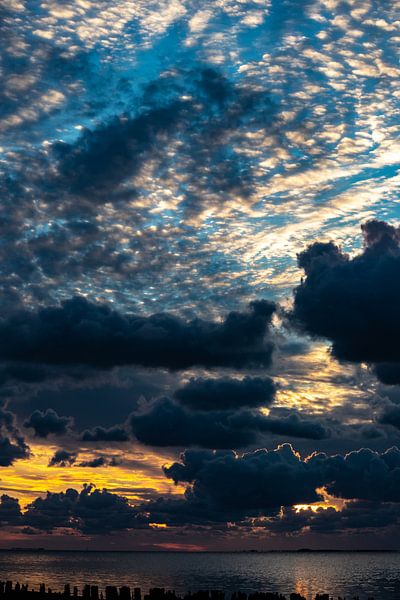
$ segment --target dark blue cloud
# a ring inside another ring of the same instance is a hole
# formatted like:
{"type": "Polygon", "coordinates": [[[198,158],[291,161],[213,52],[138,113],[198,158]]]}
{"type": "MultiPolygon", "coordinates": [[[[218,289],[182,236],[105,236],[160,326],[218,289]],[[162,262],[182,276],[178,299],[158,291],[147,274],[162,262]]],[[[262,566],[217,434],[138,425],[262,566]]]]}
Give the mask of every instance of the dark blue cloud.
{"type": "Polygon", "coordinates": [[[6,435],[7,436],[0,435],[0,467],[7,467],[13,464],[16,460],[29,458],[30,453],[29,448],[22,437],[18,436],[13,439],[6,435]]]}
{"type": "Polygon", "coordinates": [[[353,534],[358,531],[380,529],[398,526],[400,515],[398,504],[363,501],[354,501],[346,503],[340,511],[333,507],[321,508],[314,510],[310,508],[298,510],[292,507],[284,507],[278,517],[274,517],[267,522],[262,523],[269,533],[277,535],[287,535],[300,534],[307,530],[321,534],[353,534]]]}
{"type": "Polygon", "coordinates": [[[46,497],[36,499],[28,506],[23,519],[25,525],[44,531],[50,531],[56,528],[72,528],[87,534],[102,534],[120,530],[143,527],[147,520],[139,515],[136,509],[128,504],[127,498],[102,490],[94,489],[90,486],[85,486],[81,492],[69,488],[66,492],[54,493],[47,492],[46,497]]]}
{"type": "Polygon", "coordinates": [[[195,451],[182,454],[182,463],[176,463],[164,469],[166,476],[176,481],[190,481],[191,485],[187,493],[188,501],[204,501],[211,506],[221,509],[262,510],[276,510],[282,505],[290,505],[317,501],[320,497],[315,490],[324,483],[324,477],[319,466],[315,461],[305,462],[295,453],[290,445],[284,444],[274,451],[258,450],[238,457],[233,451],[215,453],[211,452],[202,452],[197,455],[195,451]]]}
{"type": "Polygon", "coordinates": [[[123,315],[103,304],[90,302],[81,296],[62,302],[60,307],[43,308],[36,311],[22,310],[0,320],[0,358],[4,361],[68,366],[79,365],[95,368],[111,368],[118,365],[140,365],[148,367],[165,367],[171,369],[181,369],[196,365],[209,366],[227,366],[240,368],[245,366],[266,367],[270,365],[273,348],[273,343],[268,339],[269,325],[276,306],[268,301],[255,301],[250,304],[248,312],[230,312],[223,322],[210,322],[199,319],[189,321],[164,313],[147,317],[131,314],[123,315]]]}
{"type": "MultiPolygon", "coordinates": [[[[165,475],[177,483],[188,483],[183,497],[171,496],[156,499],[152,493],[147,501],[132,507],[123,496],[103,490],[99,491],[87,486],[80,492],[72,489],[58,493],[47,493],[46,498],[36,498],[21,517],[17,501],[6,498],[0,505],[0,521],[4,524],[13,523],[31,527],[39,531],[51,531],[57,528],[71,528],[89,534],[148,527],[150,523],[166,523],[171,526],[192,525],[212,525],[225,530],[229,522],[244,527],[260,527],[268,529],[272,534],[287,534],[300,533],[306,529],[321,533],[341,533],[396,526],[399,520],[400,493],[399,480],[400,451],[396,447],[381,454],[365,449],[344,455],[328,455],[317,452],[304,460],[287,443],[270,451],[263,449],[239,455],[230,450],[187,450],[181,456],[181,460],[164,469],[165,475]],[[314,511],[310,509],[295,510],[294,505],[316,502],[322,499],[318,490],[322,487],[346,500],[341,511],[331,508],[314,511]]],[[[93,459],[84,466],[97,466],[93,459]]]]}
{"type": "Polygon", "coordinates": [[[28,419],[24,423],[25,428],[33,428],[35,437],[47,438],[48,434],[59,435],[63,435],[67,434],[73,424],[73,420],[71,417],[59,416],[51,407],[44,412],[37,410],[32,413],[28,419]]]}
{"type": "Polygon", "coordinates": [[[83,461],[78,465],[82,467],[96,468],[103,467],[109,464],[103,456],[99,456],[92,459],[91,460],[83,461]]]}
{"type": "Polygon", "coordinates": [[[285,444],[272,451],[258,450],[239,456],[231,451],[219,452],[191,450],[183,453],[180,461],[164,469],[166,476],[177,482],[189,482],[186,495],[188,501],[205,502],[210,506],[228,510],[233,508],[267,510],[271,507],[315,502],[321,498],[315,489],[325,487],[332,496],[376,502],[400,503],[400,450],[396,447],[382,453],[366,449],[351,452],[345,455],[328,455],[321,453],[315,453],[305,460],[295,453],[290,445],[285,444]]]}
{"type": "Polygon", "coordinates": [[[21,520],[21,511],[18,500],[7,495],[3,494],[0,498],[0,526],[9,525],[16,525],[20,524],[21,520]]]}
{"type": "Polygon", "coordinates": [[[178,404],[167,398],[162,398],[151,404],[147,411],[143,411],[132,414],[129,421],[133,435],[139,442],[149,445],[161,447],[178,446],[178,447],[195,446],[210,448],[226,448],[247,446],[254,443],[257,439],[256,432],[248,427],[241,427],[239,423],[232,426],[230,422],[231,413],[225,411],[193,412],[187,410],[178,404]]]}
{"type": "Polygon", "coordinates": [[[317,455],[310,460],[322,463],[326,470],[327,491],[333,495],[345,498],[356,498],[365,500],[391,502],[400,502],[400,451],[396,446],[382,453],[378,453],[366,448],[355,451],[343,456],[339,455],[331,457],[317,455]]]}
{"type": "Polygon", "coordinates": [[[251,407],[268,406],[274,401],[276,387],[271,378],[247,377],[243,379],[233,379],[226,377],[215,379],[193,378],[185,385],[174,392],[174,397],[183,405],[192,409],[205,410],[213,410],[236,409],[244,406],[251,407]]]}
{"type": "Polygon", "coordinates": [[[246,409],[236,410],[197,410],[191,410],[168,398],[161,398],[148,404],[145,408],[141,408],[131,414],[129,422],[133,434],[137,440],[145,444],[162,447],[174,446],[183,447],[197,446],[207,448],[239,448],[262,443],[264,435],[273,434],[289,437],[312,439],[323,439],[329,437],[329,430],[315,420],[302,419],[295,412],[288,415],[274,417],[266,416],[259,412],[246,409]]]}
{"type": "Polygon", "coordinates": [[[397,429],[400,429],[400,405],[390,402],[384,405],[382,409],[379,413],[377,419],[379,423],[387,425],[391,425],[397,429]]]}
{"type": "Polygon", "coordinates": [[[130,440],[126,429],[120,426],[114,426],[109,428],[105,428],[97,425],[94,429],[90,430],[86,430],[82,432],[81,436],[81,440],[87,442],[124,442],[130,440]]]}
{"type": "Polygon", "coordinates": [[[11,465],[17,460],[30,458],[30,449],[20,432],[16,424],[15,415],[8,410],[5,406],[0,404],[0,467],[7,467],[11,465]]]}
{"type": "Polygon", "coordinates": [[[138,111],[126,112],[92,129],[85,129],[73,143],[59,142],[52,145],[52,150],[57,166],[58,176],[48,185],[48,193],[53,194],[60,188],[69,192],[73,198],[80,198],[81,209],[83,200],[89,211],[91,203],[110,202],[132,198],[137,191],[132,184],[124,185],[126,181],[132,181],[146,163],[152,160],[157,162],[162,173],[166,159],[166,150],[173,141],[180,140],[181,166],[188,184],[181,190],[187,195],[187,206],[197,213],[202,207],[202,192],[213,191],[221,194],[236,193],[247,196],[252,186],[252,174],[251,161],[240,155],[233,147],[237,142],[256,126],[263,129],[271,126],[274,108],[267,92],[248,86],[234,83],[213,68],[198,65],[196,69],[190,70],[176,69],[145,86],[142,98],[137,100],[138,111]]]}
{"type": "Polygon", "coordinates": [[[326,243],[315,243],[298,255],[299,266],[304,269],[306,276],[301,285],[295,289],[295,298],[292,318],[305,331],[315,336],[325,337],[332,342],[332,354],[339,359],[355,362],[366,362],[372,364],[378,377],[386,383],[400,383],[400,355],[398,341],[400,337],[400,236],[398,228],[383,222],[371,220],[362,226],[365,246],[361,253],[351,258],[332,242],[326,243]]]}
{"type": "Polygon", "coordinates": [[[330,430],[319,422],[316,418],[313,419],[301,417],[295,410],[288,410],[286,411],[279,411],[271,412],[268,417],[260,414],[248,411],[243,411],[232,417],[231,421],[233,426],[240,424],[243,427],[249,427],[264,433],[269,433],[282,436],[308,439],[321,440],[330,437],[330,430]]]}
{"type": "Polygon", "coordinates": [[[77,453],[73,451],[69,451],[64,449],[58,449],[50,459],[48,465],[50,467],[56,466],[59,467],[68,467],[72,465],[76,462],[77,457],[77,453]]]}

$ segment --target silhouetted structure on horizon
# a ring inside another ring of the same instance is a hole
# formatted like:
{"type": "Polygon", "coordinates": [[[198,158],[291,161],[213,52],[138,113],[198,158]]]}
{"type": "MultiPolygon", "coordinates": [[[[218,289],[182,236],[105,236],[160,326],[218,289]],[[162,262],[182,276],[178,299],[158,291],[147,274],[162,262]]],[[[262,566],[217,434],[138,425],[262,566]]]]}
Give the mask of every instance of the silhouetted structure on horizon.
{"type": "MultiPolygon", "coordinates": [[[[0,581],[0,600],[128,600],[227,600],[224,592],[217,590],[201,590],[193,593],[189,592],[183,596],[177,595],[175,591],[165,590],[165,588],[151,588],[148,594],[142,595],[141,588],[135,587],[132,592],[130,587],[126,586],[119,587],[113,586],[105,586],[104,594],[97,585],[85,584],[80,595],[77,586],[73,587],[72,592],[69,584],[64,585],[64,592],[54,591],[43,584],[39,585],[39,590],[29,589],[28,584],[21,584],[17,582],[14,587],[12,581],[0,581]]],[[[239,591],[231,594],[230,600],[287,600],[284,595],[274,592],[256,592],[248,594],[239,591]]],[[[333,596],[325,593],[315,595],[315,600],[334,600],[333,596]]],[[[301,594],[291,593],[288,600],[306,600],[301,594]]],[[[358,596],[348,600],[360,600],[358,596]]],[[[345,598],[338,597],[338,600],[346,600],[345,598]]],[[[372,597],[366,600],[374,600],[372,597]]]]}

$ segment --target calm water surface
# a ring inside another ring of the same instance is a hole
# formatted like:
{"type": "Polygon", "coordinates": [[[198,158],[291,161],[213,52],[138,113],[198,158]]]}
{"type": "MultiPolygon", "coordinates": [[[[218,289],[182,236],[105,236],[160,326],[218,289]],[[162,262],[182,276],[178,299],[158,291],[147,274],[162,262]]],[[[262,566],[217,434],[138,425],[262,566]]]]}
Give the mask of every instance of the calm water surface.
{"type": "Polygon", "coordinates": [[[317,592],[325,591],[335,595],[351,597],[358,594],[362,600],[372,595],[375,600],[400,600],[400,553],[268,553],[264,554],[198,553],[160,553],[138,552],[133,553],[75,552],[26,552],[16,553],[0,552],[0,579],[10,579],[36,587],[43,581],[54,589],[61,589],[66,581],[81,588],[84,583],[97,584],[102,587],[106,585],[127,585],[141,588],[146,591],[151,587],[164,587],[180,593],[202,589],[219,589],[229,592],[234,590],[253,591],[278,591],[286,595],[293,591],[300,592],[311,600],[317,592]]]}

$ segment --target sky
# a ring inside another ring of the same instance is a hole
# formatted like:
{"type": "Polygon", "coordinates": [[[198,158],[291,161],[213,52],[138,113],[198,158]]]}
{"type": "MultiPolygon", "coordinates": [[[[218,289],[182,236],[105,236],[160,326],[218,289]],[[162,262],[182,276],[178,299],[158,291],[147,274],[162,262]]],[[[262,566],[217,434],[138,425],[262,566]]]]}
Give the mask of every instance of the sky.
{"type": "Polygon", "coordinates": [[[398,548],[400,513],[400,288],[399,0],[70,0],[2,0],[0,11],[0,240],[0,547],[43,547],[52,549],[227,550],[398,548]]]}

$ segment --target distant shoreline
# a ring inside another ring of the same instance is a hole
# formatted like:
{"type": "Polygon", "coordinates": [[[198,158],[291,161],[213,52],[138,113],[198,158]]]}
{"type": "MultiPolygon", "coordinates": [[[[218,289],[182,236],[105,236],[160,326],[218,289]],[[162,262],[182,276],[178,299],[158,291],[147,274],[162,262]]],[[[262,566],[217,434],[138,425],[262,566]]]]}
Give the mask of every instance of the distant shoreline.
{"type": "Polygon", "coordinates": [[[400,549],[315,549],[275,550],[234,550],[230,551],[216,550],[195,550],[191,551],[185,550],[114,550],[88,549],[57,549],[35,548],[14,547],[10,548],[0,548],[0,553],[108,553],[119,553],[130,554],[134,553],[171,554],[290,554],[347,553],[355,554],[366,553],[399,553],[400,549]]]}

